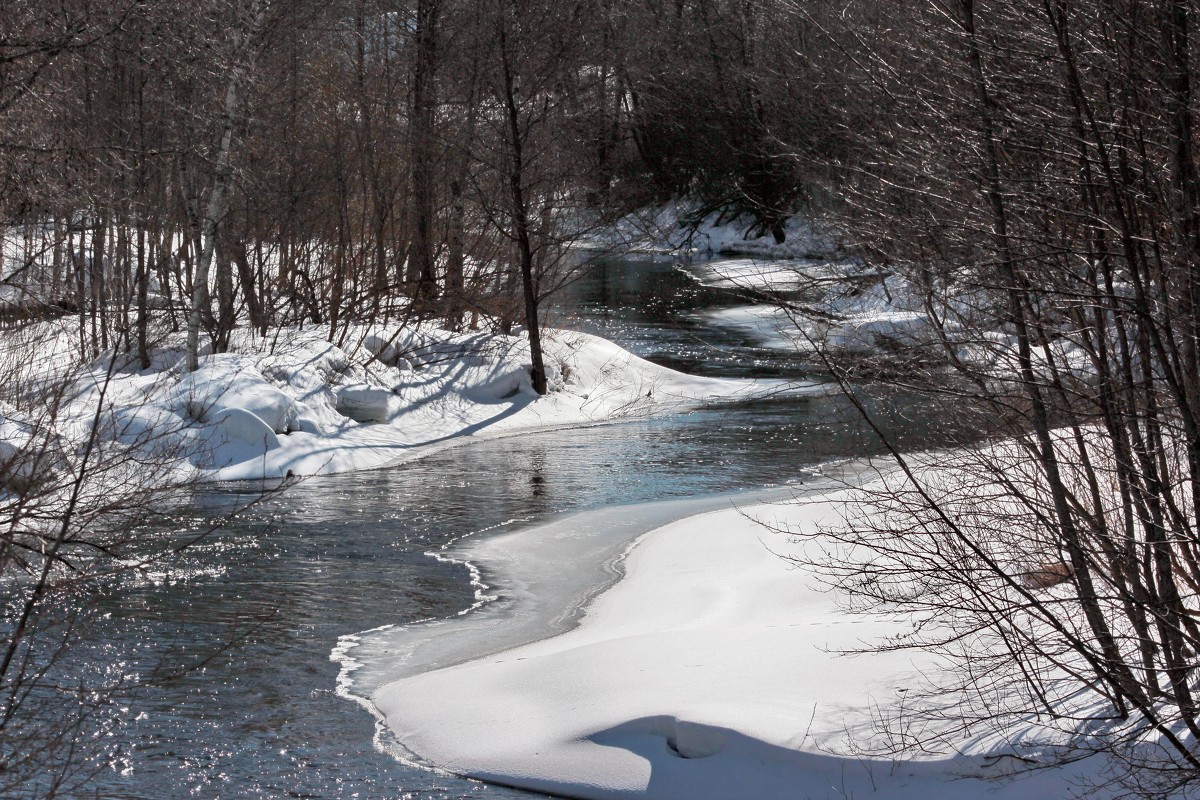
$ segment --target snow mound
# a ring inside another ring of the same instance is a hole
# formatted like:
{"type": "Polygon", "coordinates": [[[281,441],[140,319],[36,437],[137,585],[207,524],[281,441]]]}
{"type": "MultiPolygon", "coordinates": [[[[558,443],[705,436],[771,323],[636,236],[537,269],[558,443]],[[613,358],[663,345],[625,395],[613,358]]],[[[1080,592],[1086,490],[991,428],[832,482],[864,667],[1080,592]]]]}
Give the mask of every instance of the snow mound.
{"type": "Polygon", "coordinates": [[[215,423],[218,412],[233,409],[249,412],[263,422],[275,433],[285,433],[294,428],[298,413],[295,398],[270,384],[253,363],[238,355],[222,354],[207,357],[206,363],[193,373],[184,375],[170,394],[169,400],[175,413],[201,423],[215,423]]]}
{"type": "Polygon", "coordinates": [[[381,685],[371,699],[404,749],[431,765],[489,781],[581,799],[707,800],[872,797],[906,800],[987,796],[1010,800],[1060,796],[1067,781],[1095,777],[1096,760],[1006,776],[1003,755],[1020,751],[1020,731],[1009,738],[960,734],[945,751],[897,757],[869,755],[880,718],[904,714],[907,693],[940,668],[934,657],[902,649],[845,656],[866,643],[912,630],[908,619],[847,613],[841,598],[794,561],[815,545],[766,530],[754,518],[809,532],[842,519],[848,495],[836,492],[803,503],[711,512],[666,525],[641,538],[625,560],[625,577],[591,603],[579,627],[557,636],[456,665],[411,675],[398,661],[399,679],[381,685]]]}
{"type": "Polygon", "coordinates": [[[338,412],[360,423],[387,422],[394,411],[393,402],[395,396],[391,390],[366,383],[358,383],[338,387],[333,391],[336,398],[336,408],[338,412]]]}
{"type": "MultiPolygon", "coordinates": [[[[102,449],[124,448],[131,463],[149,463],[147,457],[175,472],[175,480],[256,480],[374,468],[413,458],[472,436],[502,436],[530,430],[594,423],[677,410],[701,403],[745,398],[777,387],[753,382],[694,378],[644,361],[604,340],[582,334],[546,330],[543,335],[549,393],[541,398],[532,390],[530,349],[524,337],[450,332],[428,325],[350,325],[332,342],[324,329],[288,329],[264,339],[245,329],[235,330],[229,352],[203,355],[195,373],[182,372],[183,338],[176,334],[151,353],[152,367],[144,371],[131,355],[111,352],[82,367],[68,354],[75,338],[71,327],[46,325],[45,336],[34,337],[32,356],[12,343],[0,353],[46,365],[38,380],[49,380],[51,366],[61,373],[70,400],[54,427],[67,440],[52,449],[69,454],[90,438],[94,423],[102,449]]],[[[10,409],[2,408],[0,457],[19,467],[23,429],[10,409]]]]}
{"type": "Polygon", "coordinates": [[[263,420],[253,413],[242,408],[228,407],[220,409],[211,415],[206,433],[208,440],[202,454],[207,466],[223,467],[263,457],[267,453],[280,447],[280,441],[275,431],[263,420]]]}

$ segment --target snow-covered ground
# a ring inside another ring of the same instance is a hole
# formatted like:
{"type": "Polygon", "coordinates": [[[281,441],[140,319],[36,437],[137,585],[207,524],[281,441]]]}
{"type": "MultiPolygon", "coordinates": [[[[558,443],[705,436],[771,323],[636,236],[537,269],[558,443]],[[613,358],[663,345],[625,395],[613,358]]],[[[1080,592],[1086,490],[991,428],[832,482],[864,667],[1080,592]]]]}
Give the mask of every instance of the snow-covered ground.
{"type": "Polygon", "coordinates": [[[678,268],[700,283],[710,286],[741,289],[754,293],[782,294],[778,303],[745,304],[703,312],[702,318],[710,324],[731,328],[767,347],[790,350],[810,351],[818,347],[836,350],[871,351],[887,344],[902,346],[928,341],[933,332],[928,314],[921,301],[901,278],[879,274],[854,261],[805,260],[768,258],[686,262],[678,268]]]}
{"type": "MultiPolygon", "coordinates": [[[[652,364],[602,339],[582,333],[548,331],[544,344],[551,391],[540,399],[531,387],[528,346],[524,336],[457,334],[428,326],[352,328],[340,346],[329,341],[324,330],[285,330],[267,339],[241,334],[227,353],[203,356],[199,370],[188,375],[182,368],[182,343],[172,340],[156,351],[151,369],[141,370],[129,355],[102,357],[79,373],[68,370],[73,335],[69,325],[59,332],[47,328],[6,354],[39,381],[56,371],[71,383],[54,425],[69,439],[83,441],[100,406],[100,449],[114,453],[121,448],[144,455],[150,451],[176,463],[178,474],[217,480],[272,478],[328,473],[375,467],[424,454],[468,437],[509,435],[527,430],[598,423],[673,410],[699,403],[747,398],[761,391],[779,391],[777,383],[697,378],[652,364]]],[[[39,426],[30,414],[7,408],[0,433],[19,449],[23,433],[39,426]]]]}
{"type": "MultiPolygon", "coordinates": [[[[901,736],[916,693],[945,667],[926,652],[901,650],[845,654],[913,630],[908,619],[850,612],[846,598],[803,563],[821,560],[822,539],[803,536],[851,520],[859,507],[853,489],[788,502],[703,513],[658,528],[638,539],[624,560],[624,577],[589,604],[578,628],[543,640],[444,668],[414,674],[405,657],[394,655],[397,680],[383,683],[371,698],[401,746],[426,763],[466,776],[573,797],[702,800],[813,798],[1060,798],[1086,786],[1089,798],[1117,795],[1094,787],[1105,765],[1097,756],[1068,765],[1052,765],[1038,726],[1014,723],[973,733],[957,732],[951,720],[936,752],[891,753],[903,740],[883,738],[881,721],[901,736]]],[[[568,518],[555,537],[570,540],[575,523],[595,522],[568,518]]]]}
{"type": "Polygon", "coordinates": [[[678,268],[704,285],[725,288],[739,289],[755,292],[778,292],[799,290],[817,283],[837,281],[843,268],[837,262],[824,259],[739,258],[685,261],[678,268]]]}
{"type": "Polygon", "coordinates": [[[785,242],[777,243],[769,232],[757,230],[751,217],[747,215],[734,217],[718,212],[703,214],[695,201],[680,199],[630,214],[604,229],[581,236],[575,246],[629,252],[660,252],[735,255],[775,258],[827,258],[838,252],[836,236],[801,213],[793,216],[784,223],[785,242]]]}
{"type": "MultiPolygon", "coordinates": [[[[943,346],[952,347],[960,363],[992,377],[1019,376],[1019,343],[1013,331],[997,316],[995,297],[966,285],[942,291],[935,300],[922,293],[901,275],[879,272],[851,259],[769,259],[731,259],[680,263],[679,269],[703,285],[739,289],[755,296],[775,296],[775,302],[747,303],[702,311],[699,316],[705,323],[733,330],[762,346],[785,351],[868,354],[935,351],[935,358],[944,358],[943,346]]],[[[1033,368],[1048,375],[1053,372],[1087,381],[1096,375],[1096,366],[1078,331],[1067,329],[1049,343],[1031,346],[1033,368]]]]}

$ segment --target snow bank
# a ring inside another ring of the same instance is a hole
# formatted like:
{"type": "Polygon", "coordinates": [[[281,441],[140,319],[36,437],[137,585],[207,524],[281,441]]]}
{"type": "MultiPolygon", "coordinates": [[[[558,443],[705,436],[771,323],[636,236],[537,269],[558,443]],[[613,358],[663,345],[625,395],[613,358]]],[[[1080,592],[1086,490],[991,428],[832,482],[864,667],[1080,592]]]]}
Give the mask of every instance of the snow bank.
{"type": "Polygon", "coordinates": [[[845,268],[845,264],[824,259],[735,258],[731,259],[689,261],[679,264],[677,268],[707,286],[765,292],[783,292],[804,289],[817,284],[838,281],[845,268]]]}
{"type": "Polygon", "coordinates": [[[700,204],[689,200],[676,200],[628,215],[602,231],[581,236],[576,246],[628,252],[680,252],[702,254],[744,255],[774,258],[827,258],[839,251],[835,235],[803,215],[793,215],[784,224],[785,242],[777,243],[769,232],[757,230],[754,219],[747,214],[731,218],[720,212],[703,213],[700,204]]]}
{"type": "MultiPolygon", "coordinates": [[[[699,316],[706,323],[734,330],[764,347],[806,353],[818,350],[862,354],[912,352],[932,348],[941,359],[942,336],[961,362],[997,379],[1020,376],[1018,338],[995,316],[995,298],[964,287],[942,299],[936,324],[922,294],[900,275],[879,273],[855,261],[756,259],[685,262],[677,267],[703,285],[777,295],[777,303],[732,306],[704,311],[699,316]]],[[[1033,370],[1047,377],[1067,376],[1083,382],[1094,381],[1097,371],[1092,354],[1075,340],[1073,331],[1062,331],[1057,339],[1032,347],[1033,370]]]]}
{"type": "Polygon", "coordinates": [[[212,421],[221,411],[238,410],[254,415],[270,430],[276,433],[285,433],[294,429],[298,414],[294,398],[268,383],[259,371],[255,360],[232,354],[210,355],[195,373],[185,374],[167,393],[166,402],[175,413],[201,423],[212,421]]]}
{"type": "Polygon", "coordinates": [[[844,351],[866,353],[890,347],[902,348],[928,342],[931,331],[928,319],[921,313],[894,309],[862,312],[839,319],[809,317],[786,307],[756,305],[752,306],[737,306],[705,312],[702,316],[709,323],[737,331],[763,346],[781,350],[811,352],[818,347],[844,351]]]}
{"type": "Polygon", "coordinates": [[[703,312],[700,316],[710,324],[737,330],[761,345],[778,349],[807,352],[819,347],[850,352],[870,352],[882,349],[919,346],[931,342],[936,332],[922,303],[902,278],[875,274],[856,262],[753,260],[742,259],[680,265],[680,269],[702,284],[784,294],[778,304],[740,305],[703,312]]]}
{"type": "Polygon", "coordinates": [[[540,398],[532,389],[528,346],[525,337],[453,333],[428,326],[351,328],[339,345],[326,340],[324,331],[292,329],[265,340],[241,330],[227,353],[203,355],[199,370],[189,374],[182,370],[182,342],[171,339],[153,354],[154,366],[141,371],[127,355],[102,357],[79,373],[66,367],[75,360],[64,356],[74,336],[69,325],[58,331],[48,330],[35,348],[54,355],[29,361],[30,381],[73,381],[57,424],[76,441],[86,440],[98,405],[103,407],[99,444],[174,460],[178,476],[217,480],[277,478],[371,468],[410,458],[470,436],[500,436],[534,429],[605,422],[630,416],[654,414],[704,402],[739,399],[780,388],[775,384],[691,377],[647,362],[604,340],[585,334],[547,330],[544,345],[550,393],[540,398]]]}
{"type": "Polygon", "coordinates": [[[579,627],[561,635],[445,668],[413,674],[410,664],[396,663],[398,679],[377,689],[372,701],[401,745],[426,763],[472,777],[571,797],[729,799],[882,797],[892,799],[1062,797],[1071,781],[1096,778],[1097,758],[1067,766],[1011,773],[1013,752],[1037,758],[1032,746],[1022,750],[1023,731],[1012,727],[1003,737],[960,735],[949,750],[904,760],[875,757],[879,719],[903,717],[907,695],[941,667],[932,658],[905,651],[840,655],[873,641],[911,631],[906,619],[848,614],[841,596],[787,557],[806,561],[815,542],[773,533],[754,520],[766,520],[802,533],[842,521],[850,495],[834,492],[797,504],[721,510],[671,523],[641,538],[624,561],[625,577],[591,603],[579,627]]]}

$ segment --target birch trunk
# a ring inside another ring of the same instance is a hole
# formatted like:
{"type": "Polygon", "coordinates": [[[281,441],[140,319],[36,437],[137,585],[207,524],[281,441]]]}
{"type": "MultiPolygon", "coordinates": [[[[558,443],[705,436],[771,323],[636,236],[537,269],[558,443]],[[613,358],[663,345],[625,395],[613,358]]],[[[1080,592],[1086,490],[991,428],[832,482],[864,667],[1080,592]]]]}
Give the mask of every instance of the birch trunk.
{"type": "Polygon", "coordinates": [[[234,127],[242,112],[241,86],[246,70],[241,57],[253,35],[261,25],[265,9],[259,4],[250,30],[246,31],[236,51],[224,99],[222,132],[217,156],[212,189],[201,224],[202,243],[193,278],[192,300],[187,328],[186,370],[190,372],[198,369],[199,332],[205,315],[210,312],[209,289],[209,274],[213,259],[221,222],[228,209],[228,194],[232,171],[232,151],[234,127]]]}

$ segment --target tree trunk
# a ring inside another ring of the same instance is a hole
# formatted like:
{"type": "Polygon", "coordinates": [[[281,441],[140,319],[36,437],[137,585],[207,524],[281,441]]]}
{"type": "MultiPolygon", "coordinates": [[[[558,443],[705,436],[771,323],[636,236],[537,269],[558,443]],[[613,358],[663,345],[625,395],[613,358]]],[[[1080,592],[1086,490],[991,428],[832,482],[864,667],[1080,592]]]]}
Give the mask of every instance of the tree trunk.
{"type": "Polygon", "coordinates": [[[261,335],[265,335],[267,322],[264,315],[256,284],[255,274],[249,262],[247,250],[244,240],[240,239],[228,239],[225,245],[231,259],[236,267],[238,278],[246,305],[251,327],[259,331],[261,335]]]}
{"type": "Polygon", "coordinates": [[[1032,342],[1025,305],[1028,289],[1018,267],[1008,232],[1008,214],[1001,181],[999,147],[996,136],[994,118],[997,108],[988,87],[976,23],[974,0],[961,0],[961,23],[967,41],[971,80],[979,108],[985,172],[984,192],[991,209],[994,236],[1002,281],[1008,296],[1010,321],[1016,333],[1021,382],[1032,412],[1031,424],[1036,440],[1035,454],[1049,484],[1054,510],[1054,521],[1060,526],[1061,544],[1068,554],[1074,572],[1079,601],[1090,629],[1100,647],[1099,677],[1111,683],[1121,715],[1125,714],[1125,699],[1144,709],[1146,701],[1143,691],[1125,662],[1099,603],[1093,582],[1090,562],[1076,526],[1052,437],[1052,427],[1038,377],[1033,365],[1032,342]]]}
{"type": "Polygon", "coordinates": [[[416,282],[417,307],[425,307],[436,295],[433,231],[435,212],[435,195],[433,183],[434,131],[436,105],[437,29],[439,10],[438,0],[417,0],[415,43],[416,47],[411,108],[411,155],[412,225],[407,276],[410,283],[416,282]]]}
{"type": "Polygon", "coordinates": [[[137,302],[136,325],[137,350],[140,365],[142,369],[148,369],[151,365],[148,349],[148,319],[149,315],[148,306],[149,274],[146,250],[146,232],[144,226],[139,226],[137,233],[136,256],[136,274],[137,302]]]}
{"type": "Polygon", "coordinates": [[[227,250],[221,248],[215,252],[216,266],[215,284],[217,291],[217,310],[215,330],[215,352],[226,352],[229,346],[231,335],[236,319],[236,314],[232,270],[232,260],[227,250]]]}
{"type": "Polygon", "coordinates": [[[534,254],[531,239],[528,200],[526,195],[523,139],[516,87],[510,61],[506,37],[502,29],[499,36],[503,73],[504,100],[507,111],[510,167],[509,181],[513,232],[517,245],[524,300],[525,320],[530,348],[532,385],[537,394],[546,395],[548,387],[540,336],[537,287],[534,272],[534,254]]]}
{"type": "Polygon", "coordinates": [[[221,223],[228,209],[228,193],[232,175],[232,150],[234,126],[242,111],[240,94],[241,84],[246,68],[240,60],[252,36],[262,24],[265,8],[261,3],[257,8],[254,21],[250,30],[243,32],[241,42],[235,50],[235,63],[231,71],[224,99],[222,132],[215,166],[213,184],[201,226],[202,246],[197,262],[194,276],[191,310],[188,318],[186,364],[187,371],[195,371],[198,367],[199,333],[204,316],[209,310],[209,275],[221,223]]]}

